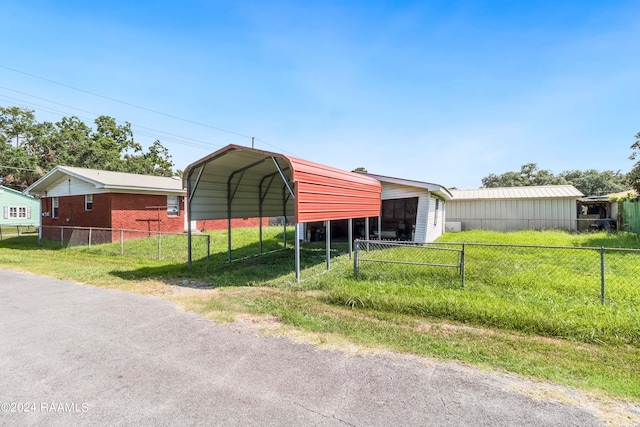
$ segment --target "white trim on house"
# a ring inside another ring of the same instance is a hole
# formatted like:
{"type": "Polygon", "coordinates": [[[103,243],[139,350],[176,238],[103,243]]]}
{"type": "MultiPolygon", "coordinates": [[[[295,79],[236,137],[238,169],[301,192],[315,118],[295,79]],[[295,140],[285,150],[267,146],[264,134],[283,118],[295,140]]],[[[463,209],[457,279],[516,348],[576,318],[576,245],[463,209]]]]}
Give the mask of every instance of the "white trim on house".
{"type": "Polygon", "coordinates": [[[46,197],[109,193],[163,194],[187,195],[180,177],[161,177],[72,167],[62,166],[57,166],[25,190],[24,194],[36,195],[42,197],[46,197]]]}

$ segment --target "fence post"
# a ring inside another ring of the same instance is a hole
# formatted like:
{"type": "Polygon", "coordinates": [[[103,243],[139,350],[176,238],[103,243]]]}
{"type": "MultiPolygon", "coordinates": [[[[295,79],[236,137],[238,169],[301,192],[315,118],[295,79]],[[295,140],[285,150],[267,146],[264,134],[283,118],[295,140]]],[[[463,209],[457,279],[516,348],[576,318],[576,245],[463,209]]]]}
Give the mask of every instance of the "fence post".
{"type": "Polygon", "coordinates": [[[60,227],[61,234],[60,237],[60,246],[63,247],[64,245],[64,227],[60,227]]]}
{"type": "Polygon", "coordinates": [[[0,240],[3,240],[2,230],[2,226],[0,224],[0,240]]]}
{"type": "Polygon", "coordinates": [[[357,277],[359,273],[359,241],[357,238],[355,241],[354,261],[354,276],[357,277]]]}
{"type": "Polygon", "coordinates": [[[157,250],[158,261],[159,260],[161,259],[161,232],[158,232],[157,250]]]}
{"type": "Polygon", "coordinates": [[[600,253],[601,275],[601,304],[604,304],[605,300],[605,256],[604,247],[600,247],[600,253]]]}
{"type": "Polygon", "coordinates": [[[89,249],[91,247],[92,233],[92,227],[89,227],[88,240],[88,245],[89,249]]]}
{"type": "Polygon", "coordinates": [[[206,237],[207,256],[206,260],[209,261],[210,261],[210,238],[211,236],[207,234],[206,237]]]}
{"type": "Polygon", "coordinates": [[[124,231],[122,228],[120,231],[120,254],[121,256],[124,255],[124,231]]]}
{"type": "Polygon", "coordinates": [[[20,225],[17,226],[18,243],[19,244],[21,244],[21,238],[20,229],[20,225]]]}
{"type": "Polygon", "coordinates": [[[466,244],[462,243],[462,247],[460,265],[461,272],[462,288],[466,287],[465,286],[465,245],[466,244]]]}

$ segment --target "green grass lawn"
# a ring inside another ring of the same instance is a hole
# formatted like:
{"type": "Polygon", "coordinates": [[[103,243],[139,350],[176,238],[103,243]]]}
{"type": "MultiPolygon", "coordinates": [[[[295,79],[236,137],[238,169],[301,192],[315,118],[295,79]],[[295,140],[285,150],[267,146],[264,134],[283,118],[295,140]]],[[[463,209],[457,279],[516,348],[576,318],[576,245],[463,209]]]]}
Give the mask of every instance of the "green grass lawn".
{"type": "MultiPolygon", "coordinates": [[[[640,400],[640,291],[634,279],[639,276],[640,254],[606,255],[612,259],[607,275],[612,284],[619,276],[625,278],[622,285],[611,285],[604,304],[600,304],[599,271],[599,250],[564,249],[561,257],[553,249],[537,249],[470,246],[466,248],[466,283],[463,289],[456,269],[428,269],[418,266],[361,265],[361,274],[356,278],[345,245],[335,245],[332,251],[332,271],[325,274],[324,244],[305,244],[302,251],[302,283],[295,282],[293,251],[286,250],[226,263],[226,232],[211,232],[211,261],[199,246],[192,270],[186,268],[183,236],[162,242],[163,260],[152,259],[158,243],[153,238],[127,243],[124,256],[118,255],[119,244],[68,248],[37,246],[35,238],[9,239],[0,242],[0,266],[124,290],[164,296],[216,320],[232,320],[240,313],[279,319],[284,330],[304,331],[317,343],[346,342],[468,363],[480,367],[502,370],[629,399],[640,400]],[[208,292],[175,292],[175,287],[187,289],[191,287],[216,288],[208,292]],[[596,274],[588,266],[596,262],[596,274]]],[[[468,242],[517,245],[541,245],[639,248],[637,235],[596,233],[576,235],[553,231],[500,233],[474,231],[444,235],[442,242],[468,242]]],[[[257,254],[257,230],[233,230],[233,259],[257,254]]],[[[282,248],[282,227],[265,229],[265,251],[282,248]]]]}

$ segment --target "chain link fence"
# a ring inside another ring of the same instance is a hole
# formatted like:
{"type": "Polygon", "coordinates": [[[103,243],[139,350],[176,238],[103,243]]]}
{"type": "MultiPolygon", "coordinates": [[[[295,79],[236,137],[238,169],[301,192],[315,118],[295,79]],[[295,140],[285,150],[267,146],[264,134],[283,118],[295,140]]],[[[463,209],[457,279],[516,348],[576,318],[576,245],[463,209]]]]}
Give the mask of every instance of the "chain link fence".
{"type": "Polygon", "coordinates": [[[354,274],[363,279],[403,283],[427,280],[449,287],[456,286],[472,289],[480,286],[517,298],[527,294],[527,298],[536,298],[541,301],[562,298],[587,303],[599,300],[602,304],[606,303],[637,307],[640,301],[640,249],[543,246],[465,243],[436,243],[420,244],[371,240],[355,240],[354,274]]]}
{"type": "Polygon", "coordinates": [[[609,232],[619,230],[623,230],[629,227],[624,224],[618,224],[618,221],[612,218],[600,218],[596,215],[588,215],[588,216],[569,218],[502,218],[480,217],[474,218],[468,217],[462,218],[458,218],[451,216],[447,216],[447,223],[460,223],[460,231],[479,230],[507,231],[526,230],[544,230],[553,229],[564,230],[572,232],[584,232],[604,230],[609,232]]]}
{"type": "MultiPolygon", "coordinates": [[[[188,255],[187,233],[170,233],[154,231],[122,229],[87,227],[63,227],[42,227],[39,244],[46,247],[58,247],[75,248],[103,255],[131,256],[136,258],[186,262],[188,255]]],[[[192,234],[192,259],[210,259],[211,245],[211,236],[207,234],[192,234]]]]}
{"type": "Polygon", "coordinates": [[[19,240],[22,236],[33,235],[38,234],[38,227],[33,225],[13,224],[9,225],[5,224],[0,224],[0,241],[7,238],[18,237],[19,240]]]}

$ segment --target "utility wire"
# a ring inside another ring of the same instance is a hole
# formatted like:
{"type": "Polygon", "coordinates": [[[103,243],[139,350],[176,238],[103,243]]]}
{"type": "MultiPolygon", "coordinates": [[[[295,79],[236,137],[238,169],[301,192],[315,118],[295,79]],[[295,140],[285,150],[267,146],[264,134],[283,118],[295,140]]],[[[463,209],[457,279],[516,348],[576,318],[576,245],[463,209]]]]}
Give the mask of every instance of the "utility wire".
{"type": "Polygon", "coordinates": [[[22,168],[5,165],[0,165],[0,168],[17,170],[30,171],[34,172],[38,172],[38,170],[36,169],[26,168],[22,168]]]}
{"type": "MultiPolygon", "coordinates": [[[[174,143],[186,145],[198,148],[207,149],[214,147],[222,148],[222,145],[210,143],[192,138],[179,135],[139,125],[140,124],[131,123],[132,127],[136,128],[145,129],[150,131],[175,137],[180,139],[167,138],[167,137],[151,133],[147,133],[136,131],[137,134],[139,134],[165,140],[173,141],[174,143]],[[197,144],[184,142],[185,139],[193,141],[199,144],[197,144]]],[[[1,86],[0,89],[6,90],[24,95],[50,103],[86,113],[96,117],[100,116],[99,114],[61,103],[44,98],[1,86]]],[[[11,97],[4,95],[0,95],[0,98],[4,98],[9,100],[21,102],[25,108],[27,105],[38,107],[47,112],[62,114],[70,114],[66,111],[58,110],[21,99],[11,97]]],[[[86,121],[92,120],[89,118],[80,116],[78,117],[86,121]]]]}
{"type": "MultiPolygon", "coordinates": [[[[219,127],[212,126],[207,124],[177,116],[121,100],[89,91],[39,76],[0,64],[0,68],[1,68],[54,84],[94,96],[129,106],[177,120],[197,125],[238,136],[248,138],[252,138],[251,136],[219,127]]],[[[282,151],[287,151],[278,147],[263,140],[259,141],[282,151]]]]}

